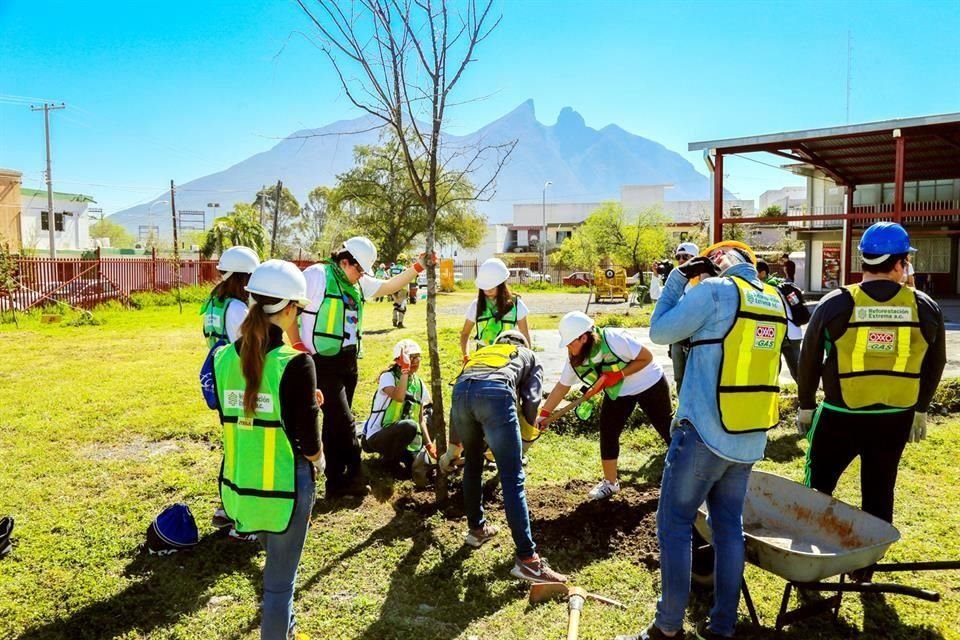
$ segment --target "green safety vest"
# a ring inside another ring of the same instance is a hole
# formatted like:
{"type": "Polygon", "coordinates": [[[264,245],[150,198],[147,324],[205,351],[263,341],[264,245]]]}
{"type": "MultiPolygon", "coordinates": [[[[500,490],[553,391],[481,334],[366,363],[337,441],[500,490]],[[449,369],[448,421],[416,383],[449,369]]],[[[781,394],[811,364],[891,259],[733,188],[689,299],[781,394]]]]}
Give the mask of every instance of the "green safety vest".
{"type": "Polygon", "coordinates": [[[928,346],[920,328],[918,309],[915,291],[903,285],[897,294],[886,302],[876,301],[864,292],[859,284],[846,287],[853,299],[854,307],[845,331],[834,343],[836,348],[839,385],[844,404],[851,409],[859,409],[875,405],[908,409],[913,407],[918,400],[921,368],[928,346]]]}
{"type": "Polygon", "coordinates": [[[398,264],[395,264],[389,268],[389,273],[391,277],[402,274],[405,269],[398,264]]]}
{"type": "Polygon", "coordinates": [[[230,342],[226,326],[226,310],[230,303],[235,298],[225,298],[222,300],[212,295],[202,306],[200,312],[203,317],[203,334],[207,341],[208,349],[212,349],[220,340],[227,343],[230,342]]]}
{"type": "MultiPolygon", "coordinates": [[[[344,293],[330,265],[326,265],[324,270],[326,275],[326,284],[323,301],[316,312],[304,312],[316,314],[316,320],[313,333],[314,348],[317,354],[323,356],[334,356],[340,352],[345,338],[344,324],[345,324],[348,295],[344,293]]],[[[357,303],[358,322],[356,329],[358,351],[360,344],[364,302],[361,288],[361,298],[357,303]]]]}
{"type": "MultiPolygon", "coordinates": [[[[414,374],[408,377],[405,401],[399,402],[390,398],[385,408],[377,410],[372,407],[371,414],[382,413],[381,430],[386,429],[402,420],[412,420],[418,424],[418,430],[416,436],[406,449],[414,453],[419,451],[422,445],[422,438],[420,432],[423,410],[423,381],[414,374]]],[[[400,374],[398,367],[392,367],[391,371],[394,378],[394,386],[399,386],[400,374]]],[[[376,392],[373,399],[376,403],[376,392]]]]}
{"type": "Polygon", "coordinates": [[[723,339],[691,342],[691,347],[719,342],[722,346],[722,352],[717,391],[718,410],[722,427],[730,434],[765,431],[774,427],[779,421],[779,377],[782,343],[786,334],[787,322],[783,299],[774,287],[764,282],[759,290],[751,282],[739,277],[731,277],[738,290],[738,306],[734,322],[723,339]]]}
{"type": "MultiPolygon", "coordinates": [[[[592,387],[598,379],[601,373],[614,372],[623,370],[628,363],[615,354],[608,346],[605,335],[605,329],[601,329],[599,333],[600,339],[599,344],[594,344],[590,355],[581,366],[573,367],[576,374],[585,384],[592,387]],[[593,362],[599,353],[601,357],[599,362],[593,362]]],[[[622,388],[623,382],[622,380],[615,385],[604,389],[605,395],[612,400],[617,399],[622,388]]]]}
{"type": "Polygon", "coordinates": [[[505,331],[513,329],[517,323],[517,303],[519,296],[515,296],[512,302],[512,306],[502,318],[497,315],[498,311],[495,300],[486,299],[486,304],[483,310],[478,310],[475,328],[475,340],[478,346],[484,346],[493,345],[500,334],[505,331]]]}
{"type": "Polygon", "coordinates": [[[257,411],[250,417],[243,408],[243,398],[246,385],[239,353],[234,345],[218,349],[214,357],[214,376],[223,431],[224,456],[220,476],[220,494],[225,511],[234,522],[237,531],[243,533],[265,532],[282,533],[286,531],[293,516],[297,495],[294,448],[282,422],[279,392],[281,378],[288,363],[301,352],[284,345],[270,350],[265,357],[257,411]]]}

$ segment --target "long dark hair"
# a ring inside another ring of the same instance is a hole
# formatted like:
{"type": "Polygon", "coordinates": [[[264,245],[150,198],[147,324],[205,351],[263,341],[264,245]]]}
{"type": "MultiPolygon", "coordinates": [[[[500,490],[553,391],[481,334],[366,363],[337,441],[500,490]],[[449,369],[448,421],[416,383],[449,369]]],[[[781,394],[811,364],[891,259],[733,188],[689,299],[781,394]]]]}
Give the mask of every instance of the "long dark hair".
{"type": "Polygon", "coordinates": [[[217,284],[213,289],[211,293],[211,297],[215,297],[221,302],[228,298],[234,298],[243,302],[247,302],[248,298],[248,293],[245,288],[249,281],[250,274],[246,273],[234,272],[231,276],[217,284]]]}
{"type": "Polygon", "coordinates": [[[571,357],[570,362],[573,367],[579,367],[583,365],[586,360],[588,360],[595,344],[595,334],[593,330],[589,331],[587,340],[580,351],[576,356],[571,357]]]}
{"type": "MultiPolygon", "coordinates": [[[[496,298],[495,299],[497,311],[496,314],[498,318],[502,318],[510,311],[514,304],[513,296],[506,281],[497,286],[496,298]]],[[[476,315],[476,319],[479,319],[487,304],[487,298],[484,290],[479,289],[478,293],[476,315]]]]}
{"type": "Polygon", "coordinates": [[[244,411],[249,415],[255,413],[262,378],[271,322],[270,317],[264,310],[264,306],[278,303],[281,299],[258,294],[250,294],[257,304],[252,306],[240,327],[240,355],[243,373],[246,383],[243,401],[244,411]]]}

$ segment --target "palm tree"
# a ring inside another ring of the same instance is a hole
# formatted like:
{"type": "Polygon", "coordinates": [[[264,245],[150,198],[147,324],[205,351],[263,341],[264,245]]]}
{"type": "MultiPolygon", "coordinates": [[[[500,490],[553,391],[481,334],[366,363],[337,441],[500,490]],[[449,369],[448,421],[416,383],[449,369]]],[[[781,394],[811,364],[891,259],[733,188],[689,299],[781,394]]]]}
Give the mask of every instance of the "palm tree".
{"type": "Polygon", "coordinates": [[[241,203],[236,205],[230,214],[215,219],[211,228],[207,233],[201,252],[206,258],[222,253],[226,248],[239,245],[250,247],[262,257],[267,243],[267,233],[263,226],[259,223],[258,214],[251,205],[241,203]]]}

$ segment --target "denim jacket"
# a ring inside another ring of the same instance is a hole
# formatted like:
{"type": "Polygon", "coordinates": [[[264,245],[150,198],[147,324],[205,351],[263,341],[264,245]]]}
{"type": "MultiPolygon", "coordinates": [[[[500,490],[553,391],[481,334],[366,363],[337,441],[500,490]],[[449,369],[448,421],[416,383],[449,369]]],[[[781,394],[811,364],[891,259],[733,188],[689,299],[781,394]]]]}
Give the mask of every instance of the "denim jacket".
{"type": "MultiPolygon", "coordinates": [[[[740,295],[737,286],[728,278],[708,278],[684,292],[688,280],[675,268],[669,276],[651,319],[650,340],[657,344],[666,345],[690,338],[695,341],[723,338],[733,325],[740,295]]],[[[687,360],[676,415],[676,421],[686,420],[693,424],[706,446],[718,456],[736,462],[751,463],[763,458],[767,439],[766,432],[734,434],[728,433],[722,427],[719,414],[717,391],[722,351],[722,344],[709,344],[692,347],[687,360]]],[[[736,275],[760,285],[757,273],[751,264],[738,264],[729,268],[725,275],[736,275]]]]}

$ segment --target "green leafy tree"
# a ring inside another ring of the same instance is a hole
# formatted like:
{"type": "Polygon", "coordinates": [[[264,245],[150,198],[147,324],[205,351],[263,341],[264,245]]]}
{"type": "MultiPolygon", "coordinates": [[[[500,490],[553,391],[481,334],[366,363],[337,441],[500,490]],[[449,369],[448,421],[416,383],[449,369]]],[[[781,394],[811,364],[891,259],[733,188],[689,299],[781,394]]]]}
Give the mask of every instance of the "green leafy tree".
{"type": "MultiPolygon", "coordinates": [[[[355,167],[338,176],[338,183],[334,193],[336,229],[340,234],[362,233],[371,239],[378,248],[379,256],[386,262],[394,261],[402,253],[410,251],[415,240],[427,232],[427,213],[422,201],[412,186],[401,148],[395,138],[389,137],[379,146],[360,145],[355,148],[355,167]]],[[[466,248],[479,246],[486,231],[486,219],[473,211],[474,188],[463,173],[448,171],[441,173],[438,185],[438,211],[436,223],[436,241],[444,243],[455,242],[466,248]]]]}
{"type": "Polygon", "coordinates": [[[650,209],[640,212],[636,220],[631,221],[620,203],[608,202],[590,214],[582,225],[577,228],[569,238],[565,239],[559,250],[553,257],[556,262],[568,267],[592,270],[605,258],[610,258],[614,263],[625,267],[631,272],[642,271],[645,266],[668,255],[671,239],[666,229],[667,217],[657,209],[650,209]]]}
{"type": "Polygon", "coordinates": [[[16,279],[18,264],[16,257],[11,252],[9,243],[4,240],[0,241],[0,312],[8,307],[11,313],[12,318],[15,324],[19,327],[15,308],[13,304],[12,295],[19,286],[16,279]]]}
{"type": "Polygon", "coordinates": [[[257,211],[258,221],[261,208],[264,212],[264,224],[267,231],[269,254],[274,257],[285,258],[293,257],[294,250],[296,245],[295,236],[296,231],[295,226],[301,217],[301,208],[299,203],[288,187],[282,187],[280,196],[279,209],[276,205],[277,190],[275,185],[258,190],[252,205],[257,211]],[[276,235],[275,246],[271,246],[270,242],[275,218],[277,231],[276,235]]]}
{"type": "Polygon", "coordinates": [[[215,254],[220,254],[229,247],[240,245],[250,247],[263,257],[268,243],[268,236],[266,231],[259,221],[259,211],[251,205],[238,203],[230,214],[215,219],[201,247],[201,254],[207,258],[215,254]]]}
{"type": "Polygon", "coordinates": [[[763,210],[762,215],[766,217],[777,217],[785,215],[784,214],[782,209],[778,204],[774,204],[769,206],[763,210]]]}
{"type": "Polygon", "coordinates": [[[91,238],[104,238],[108,239],[110,243],[110,247],[121,248],[126,248],[133,247],[135,240],[133,236],[122,226],[106,218],[99,220],[90,226],[89,233],[91,238]]]}

